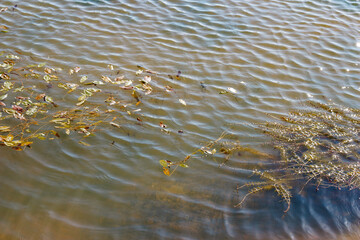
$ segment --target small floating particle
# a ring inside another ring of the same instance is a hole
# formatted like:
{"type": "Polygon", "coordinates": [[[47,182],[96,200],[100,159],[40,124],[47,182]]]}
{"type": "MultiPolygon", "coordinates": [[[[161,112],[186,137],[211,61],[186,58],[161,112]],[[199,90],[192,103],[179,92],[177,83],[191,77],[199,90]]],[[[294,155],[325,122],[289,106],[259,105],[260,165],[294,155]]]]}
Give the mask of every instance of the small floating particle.
{"type": "Polygon", "coordinates": [[[179,99],[179,102],[185,106],[187,105],[185,101],[183,99],[179,99]]]}
{"type": "Polygon", "coordinates": [[[360,48],[360,42],[359,40],[356,44],[357,45],[355,46],[360,48]]]}
{"type": "Polygon", "coordinates": [[[307,96],[310,98],[313,98],[313,95],[312,95],[308,93],[307,92],[307,96]]]}
{"type": "Polygon", "coordinates": [[[237,93],[237,92],[234,88],[230,87],[226,88],[230,91],[229,92],[233,93],[237,93]]]}
{"type": "Polygon", "coordinates": [[[245,85],[247,84],[243,81],[239,82],[244,85],[245,85]]]}

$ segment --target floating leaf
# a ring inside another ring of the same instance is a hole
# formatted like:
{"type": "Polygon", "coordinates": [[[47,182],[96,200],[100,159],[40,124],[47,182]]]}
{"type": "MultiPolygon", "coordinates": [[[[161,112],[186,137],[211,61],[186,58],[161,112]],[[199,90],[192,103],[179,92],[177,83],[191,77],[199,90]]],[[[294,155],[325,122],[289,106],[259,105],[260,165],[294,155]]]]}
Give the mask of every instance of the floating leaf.
{"type": "Polygon", "coordinates": [[[85,82],[88,78],[87,76],[83,76],[82,78],[81,76],[80,83],[81,83],[85,82]]]}
{"type": "Polygon", "coordinates": [[[33,143],[34,142],[28,141],[24,141],[26,142],[21,142],[20,146],[27,146],[33,143]]]}
{"type": "Polygon", "coordinates": [[[115,78],[115,82],[118,82],[124,79],[125,76],[123,75],[120,76],[115,78]]]}
{"type": "Polygon", "coordinates": [[[85,142],[81,141],[79,141],[79,143],[85,146],[91,146],[91,145],[85,142]]]}
{"type": "Polygon", "coordinates": [[[0,96],[0,100],[3,100],[7,98],[8,94],[3,94],[5,95],[0,96]]]}
{"type": "Polygon", "coordinates": [[[22,92],[24,90],[24,86],[20,86],[22,87],[16,88],[12,91],[14,92],[22,92]]]}
{"type": "Polygon", "coordinates": [[[46,63],[41,63],[36,66],[39,68],[40,68],[44,66],[45,66],[46,63]]]}
{"type": "Polygon", "coordinates": [[[38,108],[37,106],[34,106],[30,108],[24,113],[27,115],[31,116],[35,114],[37,112],[38,108]]]}
{"type": "Polygon", "coordinates": [[[147,76],[149,75],[145,76],[144,77],[142,81],[143,82],[147,84],[148,83],[151,81],[151,76],[147,76]]]}
{"type": "Polygon", "coordinates": [[[12,105],[12,109],[16,110],[18,112],[22,112],[23,110],[23,108],[17,105],[12,105]]]}
{"type": "Polygon", "coordinates": [[[170,176],[170,170],[167,168],[163,167],[163,173],[168,176],[170,176]]]}
{"type": "Polygon", "coordinates": [[[45,99],[46,94],[42,93],[44,94],[40,94],[35,97],[36,100],[39,100],[44,99],[45,101],[44,97],[45,99]]]}
{"type": "Polygon", "coordinates": [[[110,78],[106,76],[102,76],[101,78],[104,82],[111,83],[113,82],[110,78]]]}
{"type": "MultiPolygon", "coordinates": [[[[0,75],[1,80],[2,79],[9,80],[10,78],[7,74],[3,73],[1,74],[0,75]]],[[[9,69],[11,67],[10,65],[9,69]]],[[[8,69],[7,67],[6,69],[8,69]]]]}
{"type": "Polygon", "coordinates": [[[78,106],[79,106],[85,103],[86,99],[85,99],[81,101],[75,104],[78,106]]]}
{"type": "Polygon", "coordinates": [[[77,87],[80,85],[73,83],[67,83],[66,85],[66,89],[68,89],[70,90],[66,93],[70,93],[77,89],[77,87]]]}
{"type": "Polygon", "coordinates": [[[9,132],[10,131],[10,127],[8,126],[0,126],[0,132],[9,132]]]}
{"type": "Polygon", "coordinates": [[[170,86],[165,86],[165,90],[168,92],[174,91],[172,90],[174,89],[170,86]]]}
{"type": "Polygon", "coordinates": [[[43,133],[39,133],[35,135],[32,137],[40,139],[41,140],[46,140],[46,135],[43,133]]]}
{"type": "MultiPolygon", "coordinates": [[[[132,96],[138,101],[140,101],[139,96],[140,98],[140,96],[138,92],[134,90],[132,93],[132,96]]],[[[1,100],[1,99],[0,98],[0,100],[1,100]]]]}
{"type": "Polygon", "coordinates": [[[229,92],[225,90],[223,90],[218,93],[220,94],[227,94],[229,92]]]}
{"type": "Polygon", "coordinates": [[[110,64],[106,66],[111,70],[115,70],[114,69],[113,65],[110,64]]]}
{"type": "Polygon", "coordinates": [[[187,105],[185,101],[183,99],[179,99],[179,102],[185,106],[187,105]]]}
{"type": "Polygon", "coordinates": [[[168,161],[166,160],[159,160],[160,165],[162,165],[164,167],[168,167],[168,161]]]}
{"type": "Polygon", "coordinates": [[[112,126],[119,128],[120,128],[120,125],[116,123],[112,122],[108,123],[112,126]]]}
{"type": "Polygon", "coordinates": [[[21,58],[15,55],[10,54],[4,57],[7,57],[5,58],[12,59],[19,59],[21,58]]]}
{"type": "Polygon", "coordinates": [[[190,167],[186,164],[179,164],[180,167],[186,168],[190,167]]]}
{"type": "Polygon", "coordinates": [[[58,123],[58,122],[62,122],[68,119],[66,118],[55,118],[49,121],[51,122],[58,123]]]}
{"type": "Polygon", "coordinates": [[[52,97],[48,96],[45,96],[45,101],[51,103],[53,103],[54,102],[52,97]]]}
{"type": "Polygon", "coordinates": [[[44,68],[44,73],[49,74],[51,74],[52,70],[53,69],[48,68],[44,68]]]}

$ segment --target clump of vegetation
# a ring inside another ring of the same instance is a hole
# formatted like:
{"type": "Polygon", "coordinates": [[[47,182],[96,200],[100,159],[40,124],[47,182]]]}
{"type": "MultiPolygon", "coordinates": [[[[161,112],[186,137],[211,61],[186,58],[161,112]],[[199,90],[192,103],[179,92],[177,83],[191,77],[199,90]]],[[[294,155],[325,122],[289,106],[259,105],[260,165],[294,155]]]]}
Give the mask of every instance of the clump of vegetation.
{"type": "Polygon", "coordinates": [[[168,166],[183,164],[196,153],[207,154],[223,153],[226,163],[235,152],[247,152],[255,157],[271,160],[272,164],[261,166],[261,170],[257,169],[253,170],[253,174],[260,180],[237,187],[239,188],[247,188],[248,192],[236,206],[240,207],[250,195],[264,191],[273,190],[287,203],[286,213],[290,208],[292,194],[291,190],[294,185],[302,181],[304,186],[311,183],[317,187],[335,187],[339,189],[344,188],[351,190],[360,188],[360,110],[331,104],[324,104],[316,102],[308,102],[310,109],[306,111],[291,111],[288,116],[276,117],[277,121],[263,123],[258,125],[258,128],[271,138],[271,144],[278,152],[280,156],[273,156],[249,147],[243,146],[238,141],[225,141],[226,134],[222,134],[218,139],[207,144],[177,163],[167,163],[168,166]],[[210,148],[213,150],[203,151],[210,148]]]}
{"type": "Polygon", "coordinates": [[[279,121],[260,124],[259,127],[265,134],[271,137],[273,146],[279,151],[280,155],[279,166],[275,169],[268,169],[263,171],[255,170],[254,174],[260,176],[264,181],[246,184],[238,188],[246,187],[249,188],[249,192],[237,206],[241,206],[245,199],[250,195],[257,192],[265,190],[274,189],[287,202],[287,208],[285,211],[289,210],[291,195],[290,191],[292,183],[303,180],[305,185],[309,183],[315,184],[317,188],[330,186],[338,188],[355,189],[360,188],[360,151],[360,110],[352,108],[344,107],[333,104],[325,104],[314,102],[309,102],[312,110],[304,111],[291,111],[289,115],[278,118],[279,121]]]}
{"type": "MultiPolygon", "coordinates": [[[[113,65],[108,65],[100,79],[90,79],[79,66],[65,70],[50,66],[45,63],[29,63],[29,59],[20,52],[14,50],[14,53],[0,52],[0,145],[7,146],[19,151],[31,146],[36,138],[41,140],[59,138],[64,134],[68,135],[75,134],[79,136],[79,143],[88,146],[84,139],[94,135],[100,125],[105,125],[120,128],[125,118],[136,123],[142,122],[140,105],[143,99],[153,91],[150,80],[157,77],[158,73],[137,65],[137,70],[129,79],[122,75],[120,70],[116,70],[113,65]],[[51,90],[56,87],[56,91],[51,90]]],[[[173,92],[173,87],[165,86],[156,90],[160,92],[173,92]]],[[[161,129],[167,133],[166,125],[160,122],[161,129]]]]}

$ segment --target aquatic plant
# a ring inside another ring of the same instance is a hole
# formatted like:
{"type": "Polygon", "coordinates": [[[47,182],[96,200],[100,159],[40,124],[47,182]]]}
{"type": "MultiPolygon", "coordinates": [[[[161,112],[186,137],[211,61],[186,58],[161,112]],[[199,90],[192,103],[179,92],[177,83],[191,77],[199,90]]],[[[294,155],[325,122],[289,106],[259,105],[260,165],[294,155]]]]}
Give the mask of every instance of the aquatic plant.
{"type": "Polygon", "coordinates": [[[278,165],[275,169],[268,169],[263,171],[255,170],[254,174],[260,176],[264,181],[246,184],[238,188],[250,188],[248,193],[236,206],[241,206],[249,195],[264,190],[275,189],[278,194],[285,200],[288,206],[286,212],[289,208],[291,195],[289,191],[292,185],[302,180],[305,186],[310,183],[315,185],[317,189],[320,187],[335,187],[339,189],[345,188],[350,190],[360,188],[360,169],[359,154],[360,149],[359,145],[360,139],[360,110],[333,104],[326,104],[312,101],[307,104],[312,108],[306,111],[291,111],[288,116],[281,116],[278,121],[259,124],[258,126],[266,135],[270,136],[273,147],[279,151],[280,159],[277,161],[278,165]]]}
{"type": "MultiPolygon", "coordinates": [[[[177,166],[186,162],[195,154],[212,155],[216,153],[223,154],[226,163],[234,153],[246,153],[251,155],[255,158],[267,159],[270,164],[258,164],[257,168],[253,170],[253,174],[258,180],[240,186],[236,189],[248,188],[248,192],[235,206],[240,207],[250,195],[264,191],[273,190],[284,200],[287,206],[285,212],[290,209],[293,186],[302,183],[304,187],[309,184],[313,184],[316,188],[323,187],[335,187],[339,189],[345,188],[351,190],[360,188],[360,164],[359,160],[360,148],[360,110],[333,104],[327,104],[310,101],[308,111],[291,111],[288,116],[275,117],[277,120],[256,125],[258,129],[271,138],[270,145],[277,150],[278,155],[271,155],[243,145],[238,141],[225,140],[229,134],[222,133],[219,138],[206,144],[187,156],[181,161],[175,163],[171,162],[161,162],[164,168],[164,174],[171,175],[165,169],[166,167],[177,166]]],[[[177,169],[175,168],[171,174],[177,169]]]]}
{"type": "MultiPolygon", "coordinates": [[[[156,77],[158,73],[137,65],[137,70],[131,79],[126,79],[120,70],[114,70],[114,66],[109,64],[102,74],[101,79],[91,80],[82,72],[80,67],[74,67],[66,71],[62,69],[50,66],[45,63],[35,63],[18,51],[11,53],[0,52],[0,145],[7,146],[19,151],[31,146],[36,138],[41,140],[59,138],[63,133],[67,135],[75,134],[79,136],[79,143],[88,146],[84,139],[94,135],[100,125],[105,125],[120,128],[125,119],[133,118],[135,122],[142,122],[139,116],[141,100],[147,95],[151,94],[153,89],[150,84],[152,77],[156,77]],[[50,89],[57,88],[55,92],[50,89]]],[[[170,86],[166,86],[157,91],[170,92],[174,89],[170,86]]],[[[162,129],[166,131],[164,123],[162,129]]]]}

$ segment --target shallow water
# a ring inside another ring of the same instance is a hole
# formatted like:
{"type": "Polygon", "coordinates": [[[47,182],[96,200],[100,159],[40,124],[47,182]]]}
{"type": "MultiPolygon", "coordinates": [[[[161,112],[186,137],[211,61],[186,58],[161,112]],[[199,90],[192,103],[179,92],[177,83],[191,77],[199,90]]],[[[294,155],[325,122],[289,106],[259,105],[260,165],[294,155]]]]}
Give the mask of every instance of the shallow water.
{"type": "MultiPolygon", "coordinates": [[[[89,140],[93,148],[77,144],[78,139],[72,137],[37,144],[22,153],[0,147],[0,229],[0,239],[330,239],[359,239],[359,192],[322,189],[316,192],[313,186],[294,196],[290,211],[284,215],[285,204],[271,192],[252,197],[241,209],[233,207],[246,192],[235,193],[236,185],[248,182],[252,172],[244,167],[257,160],[237,155],[224,166],[220,166],[221,159],[198,158],[191,160],[189,169],[180,169],[170,177],[163,175],[159,159],[179,160],[207,141],[214,139],[225,130],[237,134],[239,141],[247,145],[269,151],[263,144],[269,140],[248,124],[269,120],[268,114],[286,114],[291,108],[304,108],[306,100],[314,100],[326,103],[330,101],[347,106],[357,107],[360,90],[359,64],[360,42],[360,2],[355,0],[301,1],[216,1],[166,1],[84,1],[63,0],[41,1],[31,0],[19,3],[15,11],[9,10],[0,14],[1,25],[7,25],[9,32],[0,34],[0,50],[20,51],[28,61],[45,62],[50,66],[66,69],[82,66],[81,72],[96,80],[109,71],[105,66],[112,64],[126,76],[133,76],[138,64],[161,73],[150,83],[160,88],[167,85],[174,87],[175,93],[156,92],[143,99],[139,116],[143,121],[140,126],[130,115],[121,130],[105,129],[89,140]],[[164,122],[173,133],[169,134],[160,131],[159,121],[164,122]],[[237,94],[218,94],[229,87],[236,89],[237,94]],[[167,78],[167,74],[175,75],[181,70],[180,80],[167,78]],[[187,106],[181,105],[177,99],[185,99],[187,106]]],[[[2,0],[1,7],[15,5],[13,1],[2,0]]]]}

